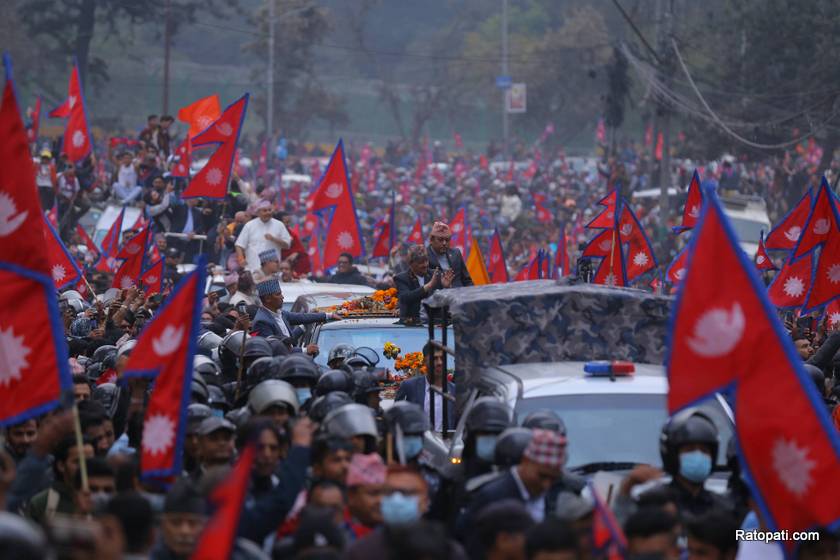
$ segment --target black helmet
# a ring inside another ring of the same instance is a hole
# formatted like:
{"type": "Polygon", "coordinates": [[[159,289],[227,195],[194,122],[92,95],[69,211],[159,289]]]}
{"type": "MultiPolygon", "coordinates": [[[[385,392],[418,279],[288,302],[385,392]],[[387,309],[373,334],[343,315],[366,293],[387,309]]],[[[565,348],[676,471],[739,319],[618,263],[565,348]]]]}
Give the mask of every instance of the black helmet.
{"type": "Polygon", "coordinates": [[[209,396],[207,385],[203,378],[200,374],[194,373],[192,378],[191,389],[191,399],[195,402],[206,404],[209,396]]]}
{"type": "Polygon", "coordinates": [[[554,412],[548,409],[539,409],[527,415],[522,423],[522,428],[537,429],[543,429],[553,431],[566,436],[566,426],[562,419],[554,412]]]}
{"type": "Polygon", "coordinates": [[[290,355],[290,350],[286,344],[284,343],[282,339],[273,335],[265,338],[271,347],[272,351],[272,356],[277,357],[290,355]]]}
{"type": "Polygon", "coordinates": [[[103,384],[96,386],[92,392],[91,399],[100,403],[104,408],[109,418],[113,418],[119,402],[120,390],[116,384],[112,383],[103,383],[103,384]]]}
{"type": "Polygon", "coordinates": [[[322,396],[334,391],[342,391],[348,394],[353,391],[354,385],[352,377],[342,370],[332,369],[327,371],[319,378],[314,391],[315,396],[322,396]]]}
{"type": "Polygon", "coordinates": [[[221,370],[218,364],[210,358],[204,355],[196,354],[193,361],[193,371],[202,375],[207,383],[222,384],[221,374],[221,370]]]}
{"type": "Polygon", "coordinates": [[[90,382],[95,382],[99,378],[103,371],[103,367],[101,363],[94,362],[87,365],[85,373],[87,377],[90,382]]]}
{"type": "Polygon", "coordinates": [[[219,356],[223,370],[227,372],[236,368],[242,347],[243,341],[246,335],[243,331],[230,331],[223,339],[219,348],[219,356]]]}
{"type": "Polygon", "coordinates": [[[367,367],[374,367],[379,363],[380,359],[379,354],[373,349],[369,347],[363,346],[355,349],[350,357],[350,358],[354,358],[359,357],[363,359],[367,362],[367,367]]]}
{"type": "Polygon", "coordinates": [[[384,416],[389,432],[393,432],[396,425],[399,425],[404,434],[421,434],[428,430],[430,425],[428,415],[420,405],[406,401],[397,401],[386,411],[384,416]]]}
{"type": "Polygon", "coordinates": [[[220,386],[216,385],[208,385],[208,398],[207,402],[208,406],[216,410],[220,410],[224,413],[230,410],[231,406],[226,394],[220,386]]]}
{"type": "Polygon", "coordinates": [[[501,468],[511,467],[517,465],[521,460],[524,452],[531,440],[533,434],[531,429],[524,427],[512,427],[505,430],[497,437],[494,454],[494,464],[501,468]]]}
{"type": "Polygon", "coordinates": [[[243,356],[244,358],[253,360],[258,358],[267,357],[272,357],[273,355],[271,346],[264,337],[256,336],[250,337],[246,340],[243,356]]]}
{"type": "Polygon", "coordinates": [[[508,405],[493,397],[481,397],[475,401],[473,408],[470,410],[466,424],[467,430],[471,433],[479,432],[494,433],[498,434],[511,426],[513,417],[513,411],[508,405]]]}
{"type": "Polygon", "coordinates": [[[208,354],[221,345],[223,340],[222,337],[211,331],[204,331],[199,336],[197,342],[197,347],[208,354]]]}
{"type": "Polygon", "coordinates": [[[308,414],[313,421],[318,423],[322,422],[329,412],[341,406],[353,403],[353,401],[347,393],[340,391],[334,391],[316,398],[311,405],[308,414]]]}
{"type": "Polygon", "coordinates": [[[252,387],[264,380],[276,377],[279,372],[279,366],[276,360],[272,357],[260,357],[252,362],[246,372],[246,386],[252,387]]]}
{"type": "Polygon", "coordinates": [[[284,380],[291,383],[297,380],[303,380],[309,382],[313,387],[317,382],[320,374],[317,366],[311,358],[301,353],[295,353],[284,358],[280,364],[279,379],[284,380]]]}
{"type": "Polygon", "coordinates": [[[103,362],[108,355],[112,354],[116,355],[117,347],[112,345],[104,345],[98,347],[93,353],[91,357],[91,362],[103,362]]]}
{"type": "Polygon", "coordinates": [[[345,368],[360,369],[368,368],[372,365],[368,359],[363,356],[354,354],[346,358],[342,366],[345,368]]]}
{"type": "Polygon", "coordinates": [[[193,403],[187,406],[187,435],[194,433],[194,431],[203,420],[213,415],[212,409],[207,405],[199,403],[193,403]]]}
{"type": "Polygon", "coordinates": [[[817,388],[819,396],[823,397],[825,393],[825,374],[820,367],[810,364],[804,364],[804,369],[811,379],[817,388]]]}
{"type": "Polygon", "coordinates": [[[366,371],[357,370],[353,376],[353,383],[354,387],[352,395],[355,401],[361,404],[366,404],[367,400],[367,395],[371,393],[377,393],[381,392],[382,388],[377,379],[373,374],[366,371]]]}
{"type": "Polygon", "coordinates": [[[677,475],[679,468],[679,447],[686,444],[705,444],[710,447],[713,465],[716,461],[719,443],[717,428],[709,416],[696,408],[688,408],[672,416],[663,426],[660,437],[660,453],[665,471],[673,476],[677,475]]]}
{"type": "Polygon", "coordinates": [[[354,348],[349,344],[344,343],[340,343],[332,347],[328,355],[327,363],[330,364],[333,360],[338,359],[344,360],[350,356],[353,352],[354,348]]]}

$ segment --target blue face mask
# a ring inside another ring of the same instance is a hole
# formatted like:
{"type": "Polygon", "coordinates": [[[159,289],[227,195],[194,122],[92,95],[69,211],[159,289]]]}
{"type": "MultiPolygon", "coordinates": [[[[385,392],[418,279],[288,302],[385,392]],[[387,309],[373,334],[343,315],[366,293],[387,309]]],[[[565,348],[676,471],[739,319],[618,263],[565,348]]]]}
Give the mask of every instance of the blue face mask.
{"type": "Polygon", "coordinates": [[[679,461],[680,463],[679,472],[681,476],[690,481],[699,484],[706,480],[712,472],[712,461],[710,456],[705,452],[697,450],[679,454],[679,461]]]}
{"type": "Polygon", "coordinates": [[[494,461],[494,455],[497,436],[495,435],[481,435],[476,437],[476,456],[484,461],[491,463],[494,461]]]}
{"type": "Polygon", "coordinates": [[[308,387],[302,387],[300,388],[295,388],[296,395],[300,406],[302,406],[305,402],[311,398],[311,389],[308,387]]]}
{"type": "Polygon", "coordinates": [[[383,497],[381,501],[381,512],[385,525],[407,525],[420,519],[419,498],[415,496],[407,496],[398,491],[383,497]]]}
{"type": "Polygon", "coordinates": [[[419,455],[423,448],[423,440],[422,436],[413,435],[415,436],[405,436],[402,441],[403,449],[406,459],[412,459],[418,455],[419,455]]]}

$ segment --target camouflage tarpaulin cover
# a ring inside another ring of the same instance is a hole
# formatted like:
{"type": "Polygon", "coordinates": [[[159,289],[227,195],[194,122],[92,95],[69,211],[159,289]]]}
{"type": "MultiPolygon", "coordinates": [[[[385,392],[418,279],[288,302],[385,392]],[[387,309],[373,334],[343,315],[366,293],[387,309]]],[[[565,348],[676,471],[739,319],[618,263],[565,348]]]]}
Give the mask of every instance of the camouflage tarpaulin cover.
{"type": "Polygon", "coordinates": [[[457,369],[462,373],[468,373],[478,366],[560,361],[583,361],[597,359],[625,360],[643,363],[660,364],[664,362],[667,325],[671,298],[633,289],[613,288],[589,284],[570,285],[549,280],[536,280],[438,291],[424,302],[434,307],[448,305],[454,324],[457,369]]]}

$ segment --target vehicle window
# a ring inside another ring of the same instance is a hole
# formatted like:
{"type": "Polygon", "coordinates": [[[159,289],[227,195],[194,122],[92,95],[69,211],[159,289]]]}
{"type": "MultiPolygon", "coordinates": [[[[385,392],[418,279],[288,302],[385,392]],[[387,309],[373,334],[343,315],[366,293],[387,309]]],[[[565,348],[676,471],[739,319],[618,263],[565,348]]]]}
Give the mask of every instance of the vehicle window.
{"type": "MultiPolygon", "coordinates": [[[[329,352],[332,347],[340,343],[346,343],[355,347],[366,346],[376,350],[380,357],[379,367],[390,368],[393,372],[394,360],[386,358],[382,354],[383,345],[387,342],[391,342],[400,348],[403,355],[407,353],[421,351],[428,340],[428,329],[421,327],[413,327],[395,326],[397,327],[357,328],[345,328],[321,329],[317,341],[320,351],[315,361],[322,365],[326,365],[329,352]]],[[[450,328],[447,335],[449,347],[454,347],[454,333],[450,328]]],[[[448,367],[452,368],[452,360],[450,359],[448,367]]]]}
{"type": "MultiPolygon", "coordinates": [[[[538,409],[550,409],[556,412],[566,424],[569,442],[567,467],[571,469],[588,464],[605,462],[628,463],[643,463],[661,467],[659,440],[661,429],[667,419],[666,396],[649,394],[595,394],[591,395],[566,395],[523,399],[517,403],[517,416],[521,420],[529,413],[538,409]]],[[[725,465],[726,445],[732,435],[732,426],[717,400],[709,399],[700,407],[712,417],[721,435],[718,457],[718,465],[725,465]]]]}
{"type": "Polygon", "coordinates": [[[757,243],[760,239],[760,233],[763,229],[766,233],[768,229],[768,225],[762,222],[729,216],[730,222],[734,229],[739,241],[757,243]]]}

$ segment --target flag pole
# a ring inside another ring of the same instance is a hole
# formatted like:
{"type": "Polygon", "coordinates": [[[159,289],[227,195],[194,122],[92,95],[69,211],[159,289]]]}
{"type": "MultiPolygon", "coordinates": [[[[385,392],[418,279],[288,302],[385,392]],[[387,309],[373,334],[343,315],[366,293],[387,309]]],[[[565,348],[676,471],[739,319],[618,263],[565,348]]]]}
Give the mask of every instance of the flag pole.
{"type": "Polygon", "coordinates": [[[75,399],[72,406],[72,411],[75,435],[76,442],[76,446],[78,450],[79,458],[79,468],[81,479],[82,490],[86,492],[89,491],[88,477],[87,470],[86,460],[84,452],[84,441],[82,433],[79,413],[75,399]]]}
{"type": "Polygon", "coordinates": [[[615,226],[612,229],[612,237],[610,253],[609,269],[609,273],[607,277],[609,280],[608,284],[611,288],[613,286],[615,281],[614,276],[612,273],[613,269],[614,257],[615,249],[616,233],[615,226]]]}

